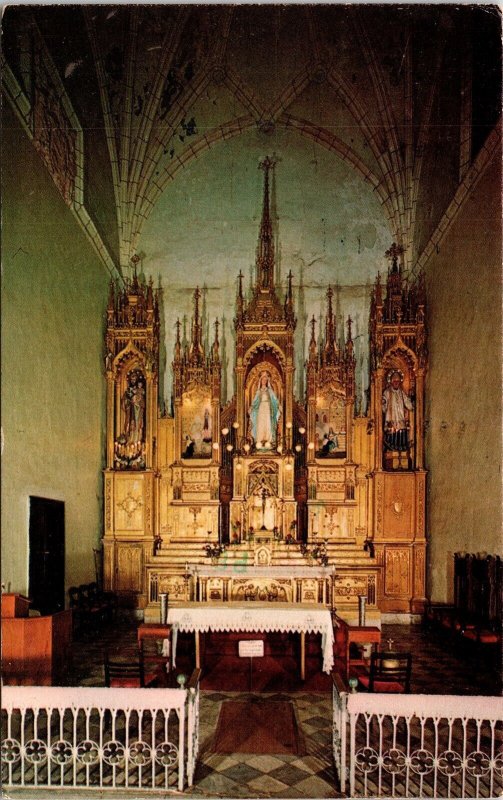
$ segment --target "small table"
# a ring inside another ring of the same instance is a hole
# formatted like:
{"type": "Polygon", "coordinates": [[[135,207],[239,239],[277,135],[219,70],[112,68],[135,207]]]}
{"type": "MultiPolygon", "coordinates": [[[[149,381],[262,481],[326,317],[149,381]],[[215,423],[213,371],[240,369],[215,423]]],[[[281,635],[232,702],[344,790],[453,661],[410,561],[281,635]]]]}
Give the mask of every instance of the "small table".
{"type": "Polygon", "coordinates": [[[143,639],[147,638],[156,639],[170,639],[171,635],[171,625],[159,623],[141,623],[137,630],[137,637],[138,645],[140,645],[143,639]]]}
{"type": "MultiPolygon", "coordinates": [[[[139,648],[141,648],[144,640],[149,639],[162,640],[163,644],[167,640],[169,643],[166,653],[170,653],[162,659],[166,666],[166,670],[169,671],[172,651],[171,644],[171,636],[172,626],[168,624],[156,623],[141,623],[137,630],[137,639],[139,648]]],[[[161,656],[159,656],[159,662],[161,662],[161,656]]]]}
{"type": "Polygon", "coordinates": [[[359,644],[366,644],[379,645],[381,641],[381,631],[378,627],[372,626],[348,626],[347,633],[346,666],[348,675],[350,666],[361,665],[366,663],[361,659],[350,659],[350,646],[352,643],[359,644]]]}

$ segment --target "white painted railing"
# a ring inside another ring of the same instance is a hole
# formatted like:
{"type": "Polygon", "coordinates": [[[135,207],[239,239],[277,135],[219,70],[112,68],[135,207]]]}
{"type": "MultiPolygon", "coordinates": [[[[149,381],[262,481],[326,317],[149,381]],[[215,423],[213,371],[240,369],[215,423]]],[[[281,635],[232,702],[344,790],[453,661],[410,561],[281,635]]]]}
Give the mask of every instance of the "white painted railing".
{"type": "Polygon", "coordinates": [[[503,795],[503,700],[498,697],[441,695],[413,695],[350,693],[341,690],[341,683],[334,680],[333,699],[333,753],[341,791],[345,792],[348,779],[350,797],[465,798],[495,798],[503,795]]]}
{"type": "Polygon", "coordinates": [[[2,687],[2,783],[5,789],[12,787],[44,787],[63,788],[183,791],[185,784],[192,785],[198,748],[199,691],[198,676],[184,689],[157,689],[65,687],[2,687]]]}

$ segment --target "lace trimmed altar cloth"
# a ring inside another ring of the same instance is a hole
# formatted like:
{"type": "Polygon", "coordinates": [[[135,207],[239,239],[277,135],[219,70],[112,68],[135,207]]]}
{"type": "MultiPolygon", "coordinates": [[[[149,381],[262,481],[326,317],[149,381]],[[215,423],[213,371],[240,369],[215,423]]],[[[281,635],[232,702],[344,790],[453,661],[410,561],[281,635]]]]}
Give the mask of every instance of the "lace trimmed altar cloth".
{"type": "Polygon", "coordinates": [[[177,636],[178,631],[199,633],[211,631],[218,632],[232,631],[237,632],[254,632],[313,633],[321,634],[321,642],[323,658],[323,671],[330,673],[334,664],[333,649],[334,637],[330,609],[314,607],[306,604],[279,604],[248,602],[242,603],[204,604],[193,602],[168,608],[168,623],[172,625],[172,660],[175,667],[177,636]]]}

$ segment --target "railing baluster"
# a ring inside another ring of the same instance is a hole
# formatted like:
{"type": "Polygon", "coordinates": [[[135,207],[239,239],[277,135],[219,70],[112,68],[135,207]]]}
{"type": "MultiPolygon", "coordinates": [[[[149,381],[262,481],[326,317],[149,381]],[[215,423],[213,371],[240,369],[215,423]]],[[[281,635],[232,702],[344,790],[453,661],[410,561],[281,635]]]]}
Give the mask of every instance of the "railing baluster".
{"type": "MultiPolygon", "coordinates": [[[[178,784],[179,791],[183,791],[184,783],[184,775],[185,757],[184,753],[185,733],[185,703],[184,706],[178,713],[179,717],[179,739],[178,762],[179,775],[178,784]]],[[[187,690],[183,690],[186,694],[187,694],[187,690]]]]}
{"type": "Polygon", "coordinates": [[[350,718],[350,795],[352,798],[355,794],[355,755],[356,745],[355,741],[356,737],[356,729],[357,715],[351,715],[350,718]]]}
{"type": "Polygon", "coordinates": [[[199,707],[198,680],[198,675],[189,693],[187,689],[105,689],[101,687],[4,687],[2,695],[3,712],[2,731],[6,767],[4,776],[6,787],[43,786],[89,789],[157,790],[161,788],[170,792],[184,791],[186,778],[193,780],[198,744],[199,707]],[[40,697],[47,704],[40,709],[40,697]],[[185,744],[188,733],[191,741],[185,744]]]}
{"type": "MultiPolygon", "coordinates": [[[[501,749],[502,739],[503,699],[496,697],[413,695],[383,695],[367,693],[348,693],[338,690],[334,682],[334,755],[338,769],[346,753],[349,760],[350,796],[363,796],[461,798],[497,797],[503,794],[502,771],[503,753],[501,749]],[[349,725],[349,742],[343,739],[344,724],[341,719],[341,698],[345,696],[349,725]]],[[[345,791],[342,776],[339,789],[345,791]]]]}
{"type": "MultiPolygon", "coordinates": [[[[462,719],[463,739],[463,763],[466,768],[467,744],[467,724],[468,720],[466,718],[462,719]]],[[[464,797],[466,789],[466,769],[463,769],[462,774],[462,796],[464,797]]]]}

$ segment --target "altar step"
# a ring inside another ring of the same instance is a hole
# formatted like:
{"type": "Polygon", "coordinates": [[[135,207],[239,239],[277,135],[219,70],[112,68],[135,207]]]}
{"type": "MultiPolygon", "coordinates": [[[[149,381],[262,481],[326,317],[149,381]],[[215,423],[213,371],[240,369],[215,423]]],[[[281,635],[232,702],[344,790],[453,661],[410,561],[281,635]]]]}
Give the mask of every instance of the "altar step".
{"type": "MultiPolygon", "coordinates": [[[[300,552],[299,543],[287,545],[283,542],[272,542],[268,545],[264,542],[245,542],[238,545],[227,545],[225,550],[216,561],[211,562],[223,565],[240,567],[246,564],[251,565],[255,563],[255,555],[258,547],[267,547],[270,551],[270,566],[306,566],[312,563],[317,564],[316,558],[311,560],[300,552]]],[[[205,544],[200,542],[178,540],[164,545],[151,560],[158,566],[170,566],[176,571],[184,571],[187,564],[191,567],[198,565],[206,565],[210,563],[210,558],[206,555],[205,544]]],[[[364,565],[375,562],[365,550],[354,541],[345,541],[328,541],[326,546],[329,565],[344,566],[364,565]]]]}

